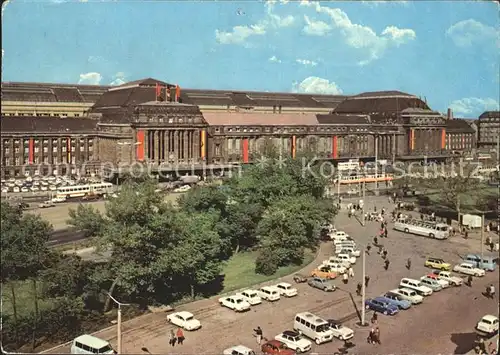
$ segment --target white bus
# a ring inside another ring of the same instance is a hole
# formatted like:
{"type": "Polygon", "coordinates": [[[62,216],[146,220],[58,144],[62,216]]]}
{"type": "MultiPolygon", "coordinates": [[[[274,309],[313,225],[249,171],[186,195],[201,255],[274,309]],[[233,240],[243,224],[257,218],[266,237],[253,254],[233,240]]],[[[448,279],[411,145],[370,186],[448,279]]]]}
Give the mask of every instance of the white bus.
{"type": "Polygon", "coordinates": [[[93,195],[105,195],[113,192],[113,184],[109,183],[102,182],[100,183],[93,183],[89,184],[59,187],[56,192],[56,198],[66,199],[75,198],[93,195]]]}
{"type": "Polygon", "coordinates": [[[337,166],[337,169],[340,171],[356,171],[360,168],[360,164],[359,160],[355,159],[351,159],[347,162],[339,162],[337,166]]]}
{"type": "Polygon", "coordinates": [[[394,228],[396,230],[418,235],[424,236],[441,240],[447,239],[449,236],[449,228],[447,224],[429,222],[425,221],[411,220],[404,221],[400,220],[395,223],[394,228]]]}

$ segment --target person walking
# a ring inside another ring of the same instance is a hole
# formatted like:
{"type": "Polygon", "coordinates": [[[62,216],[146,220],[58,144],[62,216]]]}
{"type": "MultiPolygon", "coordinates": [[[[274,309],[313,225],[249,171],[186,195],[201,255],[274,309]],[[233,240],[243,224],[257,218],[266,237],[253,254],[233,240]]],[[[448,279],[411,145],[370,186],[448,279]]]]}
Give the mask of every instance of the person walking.
{"type": "Polygon", "coordinates": [[[490,241],[489,245],[491,253],[492,251],[493,253],[495,245],[493,241],[490,241]]]}
{"type": "Polygon", "coordinates": [[[467,279],[468,286],[471,287],[472,287],[472,284],[473,278],[470,274],[467,279]]]}
{"type": "Polygon", "coordinates": [[[347,284],[348,282],[348,278],[349,278],[347,273],[345,272],[343,275],[343,280],[344,284],[347,284]]]}
{"type": "Polygon", "coordinates": [[[381,345],[380,334],[380,330],[378,326],[375,329],[375,342],[380,345],[381,345]]]}
{"type": "Polygon", "coordinates": [[[260,345],[262,341],[263,333],[263,332],[260,326],[258,326],[254,331],[257,341],[258,344],[260,345]]]}
{"type": "Polygon", "coordinates": [[[363,295],[362,294],[362,288],[363,286],[361,282],[358,282],[356,289],[356,294],[359,296],[363,295]]]}
{"type": "Polygon", "coordinates": [[[386,249],[383,249],[382,254],[382,258],[385,259],[386,258],[388,253],[386,249]]]}
{"type": "Polygon", "coordinates": [[[375,236],[373,239],[373,243],[376,247],[378,244],[378,238],[375,236]]]}
{"type": "Polygon", "coordinates": [[[176,336],[173,329],[170,330],[169,344],[173,347],[174,347],[177,340],[176,336]]]}
{"type": "Polygon", "coordinates": [[[370,255],[371,245],[367,245],[366,248],[366,254],[369,255],[370,255]]]}
{"type": "Polygon", "coordinates": [[[348,271],[348,275],[349,277],[354,278],[354,271],[352,267],[349,267],[348,271]]]}
{"type": "Polygon", "coordinates": [[[177,335],[177,341],[179,345],[182,345],[184,340],[185,340],[184,334],[182,329],[179,327],[177,330],[176,337],[177,335]]]}
{"type": "Polygon", "coordinates": [[[384,269],[387,271],[389,267],[390,263],[390,262],[387,258],[384,263],[384,269]]]}
{"type": "Polygon", "coordinates": [[[370,280],[370,278],[367,274],[365,277],[364,284],[365,282],[365,287],[369,287],[368,286],[370,280]]]}
{"type": "Polygon", "coordinates": [[[387,227],[385,227],[384,232],[384,237],[387,238],[388,236],[388,231],[387,227]]]}
{"type": "Polygon", "coordinates": [[[371,321],[372,324],[376,324],[378,320],[378,316],[377,312],[374,312],[372,316],[371,321]]]}
{"type": "Polygon", "coordinates": [[[374,339],[375,335],[375,331],[374,328],[372,328],[369,333],[368,338],[367,336],[367,341],[369,344],[373,344],[375,343],[374,339]]]}
{"type": "Polygon", "coordinates": [[[409,257],[407,260],[406,267],[409,271],[411,268],[411,260],[409,257]]]}

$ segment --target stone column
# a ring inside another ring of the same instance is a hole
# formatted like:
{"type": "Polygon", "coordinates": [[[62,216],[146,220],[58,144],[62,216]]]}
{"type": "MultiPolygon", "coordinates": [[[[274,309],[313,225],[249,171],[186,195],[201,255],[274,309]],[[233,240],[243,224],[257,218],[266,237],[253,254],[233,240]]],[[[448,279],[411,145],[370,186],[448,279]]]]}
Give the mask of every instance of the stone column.
{"type": "Polygon", "coordinates": [[[197,162],[200,158],[200,149],[201,151],[200,142],[200,129],[199,131],[198,129],[193,132],[193,161],[197,162]]]}
{"type": "Polygon", "coordinates": [[[190,143],[189,139],[190,137],[189,130],[185,130],[183,134],[184,138],[184,160],[186,163],[190,160],[189,159],[190,153],[189,155],[190,143]]]}
{"type": "Polygon", "coordinates": [[[154,159],[155,163],[159,163],[159,132],[158,130],[154,130],[153,132],[154,148],[154,159]]]}
{"type": "Polygon", "coordinates": [[[179,132],[178,130],[174,130],[173,135],[174,145],[173,143],[174,150],[173,154],[175,163],[177,163],[179,159],[179,141],[178,143],[179,136],[179,132]]]}

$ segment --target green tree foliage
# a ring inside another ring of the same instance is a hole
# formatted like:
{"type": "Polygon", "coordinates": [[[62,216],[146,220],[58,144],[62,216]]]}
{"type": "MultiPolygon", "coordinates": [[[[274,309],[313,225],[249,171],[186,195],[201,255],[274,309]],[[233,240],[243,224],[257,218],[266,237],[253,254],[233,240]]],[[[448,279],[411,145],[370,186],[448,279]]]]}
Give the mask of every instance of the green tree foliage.
{"type": "Polygon", "coordinates": [[[262,249],[258,256],[256,260],[255,267],[255,271],[256,273],[268,276],[275,274],[278,269],[278,258],[276,253],[271,249],[262,249]]]}
{"type": "Polygon", "coordinates": [[[100,234],[102,230],[102,226],[104,225],[104,218],[99,211],[89,204],[81,204],[75,209],[69,209],[68,213],[69,217],[68,224],[73,226],[77,229],[81,231],[85,231],[87,235],[92,237],[100,234]]]}

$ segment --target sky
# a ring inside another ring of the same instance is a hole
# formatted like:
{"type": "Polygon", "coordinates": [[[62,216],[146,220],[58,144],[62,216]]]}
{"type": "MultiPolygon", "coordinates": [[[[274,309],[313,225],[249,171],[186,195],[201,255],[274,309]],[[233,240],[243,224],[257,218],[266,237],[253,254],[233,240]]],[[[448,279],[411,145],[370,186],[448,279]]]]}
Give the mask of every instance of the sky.
{"type": "Polygon", "coordinates": [[[12,0],[2,6],[2,81],[20,81],[117,85],[129,81],[150,77],[187,88],[248,90],[356,95],[365,91],[398,90],[425,98],[432,109],[443,112],[450,106],[456,117],[475,118],[486,110],[498,110],[500,34],[499,7],[494,2],[471,1],[353,1],[349,2],[279,1],[144,1],[12,0]]]}

